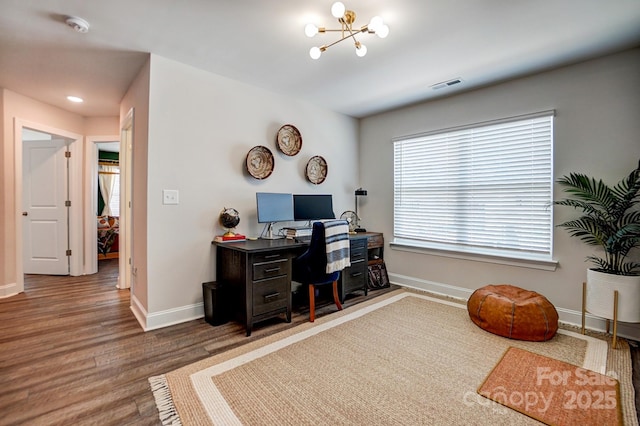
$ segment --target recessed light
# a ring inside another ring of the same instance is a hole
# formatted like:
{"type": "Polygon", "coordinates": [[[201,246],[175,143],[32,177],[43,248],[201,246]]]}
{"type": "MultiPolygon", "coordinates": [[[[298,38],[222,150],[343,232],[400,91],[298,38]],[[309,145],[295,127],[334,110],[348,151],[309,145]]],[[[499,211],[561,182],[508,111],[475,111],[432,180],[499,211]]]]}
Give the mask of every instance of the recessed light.
{"type": "Polygon", "coordinates": [[[72,102],[77,103],[82,103],[83,101],[83,99],[79,97],[73,96],[67,96],[67,99],[72,102]]]}

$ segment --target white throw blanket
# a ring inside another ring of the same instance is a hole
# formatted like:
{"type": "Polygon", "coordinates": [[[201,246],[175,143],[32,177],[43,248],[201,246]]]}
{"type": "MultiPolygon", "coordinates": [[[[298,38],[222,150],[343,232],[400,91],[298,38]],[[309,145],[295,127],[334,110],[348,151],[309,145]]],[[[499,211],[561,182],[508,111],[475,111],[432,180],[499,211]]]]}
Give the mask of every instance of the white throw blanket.
{"type": "Polygon", "coordinates": [[[328,274],[338,271],[350,266],[350,248],[348,223],[343,220],[333,220],[324,222],[327,261],[326,272],[328,274]]]}

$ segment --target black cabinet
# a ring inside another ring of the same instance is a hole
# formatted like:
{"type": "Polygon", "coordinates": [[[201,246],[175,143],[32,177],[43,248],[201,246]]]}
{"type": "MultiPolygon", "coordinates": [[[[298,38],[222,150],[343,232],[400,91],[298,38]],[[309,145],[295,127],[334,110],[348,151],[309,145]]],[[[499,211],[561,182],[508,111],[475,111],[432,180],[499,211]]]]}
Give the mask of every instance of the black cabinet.
{"type": "Polygon", "coordinates": [[[222,283],[212,282],[206,282],[202,284],[203,288],[203,298],[205,321],[213,325],[222,325],[228,321],[228,312],[229,304],[226,295],[226,288],[222,283]]]}
{"type": "Polygon", "coordinates": [[[228,297],[232,310],[246,326],[246,335],[249,336],[255,322],[278,316],[284,313],[287,321],[291,322],[291,266],[292,260],[305,245],[283,240],[259,240],[239,243],[224,243],[216,244],[217,280],[228,286],[228,297]]]}

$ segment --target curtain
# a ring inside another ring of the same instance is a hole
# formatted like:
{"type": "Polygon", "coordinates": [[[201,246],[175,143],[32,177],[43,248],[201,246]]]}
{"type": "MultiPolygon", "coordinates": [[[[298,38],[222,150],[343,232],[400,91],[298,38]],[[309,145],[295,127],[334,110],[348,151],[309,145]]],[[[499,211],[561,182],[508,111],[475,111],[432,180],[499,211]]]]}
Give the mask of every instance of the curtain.
{"type": "Polygon", "coordinates": [[[99,169],[98,178],[100,190],[102,194],[105,205],[101,215],[113,215],[113,212],[111,211],[110,204],[119,170],[118,166],[99,165],[99,169]]]}

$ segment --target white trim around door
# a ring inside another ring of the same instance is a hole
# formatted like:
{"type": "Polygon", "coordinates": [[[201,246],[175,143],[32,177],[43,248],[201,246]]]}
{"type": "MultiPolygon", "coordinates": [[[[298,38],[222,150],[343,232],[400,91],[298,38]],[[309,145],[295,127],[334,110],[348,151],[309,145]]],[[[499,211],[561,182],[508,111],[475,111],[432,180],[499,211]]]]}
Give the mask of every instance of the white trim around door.
{"type": "Polygon", "coordinates": [[[24,269],[22,256],[23,246],[22,205],[22,175],[23,171],[22,162],[22,129],[27,128],[62,137],[69,140],[69,150],[71,154],[68,173],[69,183],[69,197],[71,204],[69,211],[69,247],[71,251],[70,262],[70,275],[75,276],[82,275],[83,271],[84,252],[83,247],[83,206],[82,181],[83,169],[82,144],[83,136],[72,132],[37,123],[32,122],[16,117],[14,121],[14,137],[15,185],[14,189],[15,203],[16,278],[15,293],[24,292],[24,269]]]}

